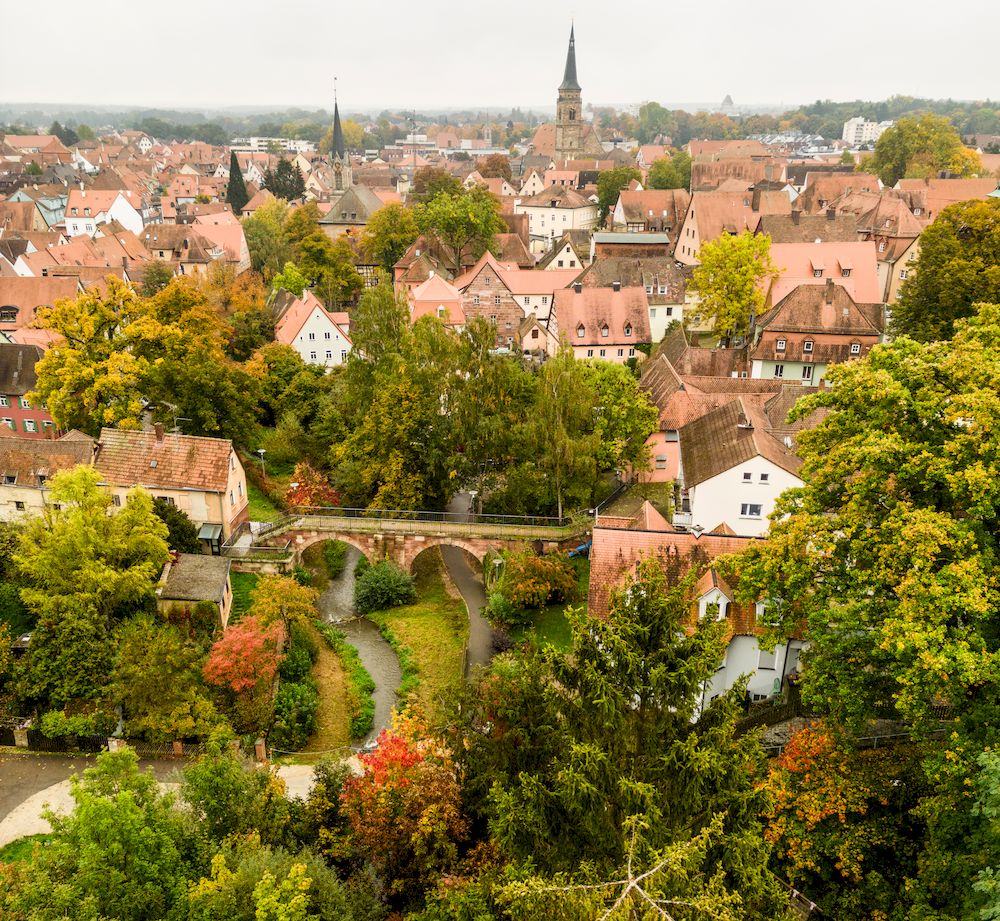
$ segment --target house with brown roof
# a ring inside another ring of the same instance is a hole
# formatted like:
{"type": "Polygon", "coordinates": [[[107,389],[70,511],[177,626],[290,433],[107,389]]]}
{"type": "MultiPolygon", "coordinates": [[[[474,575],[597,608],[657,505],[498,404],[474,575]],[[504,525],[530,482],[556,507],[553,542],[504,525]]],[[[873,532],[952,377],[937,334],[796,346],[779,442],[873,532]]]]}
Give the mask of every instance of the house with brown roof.
{"type": "Polygon", "coordinates": [[[796,209],[809,214],[818,214],[827,210],[839,198],[847,194],[860,192],[869,193],[878,193],[882,185],[876,176],[869,174],[852,172],[838,173],[824,171],[807,173],[803,190],[795,202],[796,209]]]}
{"type": "Polygon", "coordinates": [[[54,422],[44,406],[34,404],[27,397],[35,388],[37,381],[35,366],[44,354],[43,349],[37,345],[27,345],[0,341],[0,424],[4,429],[31,438],[51,438],[55,430],[54,422]]]}
{"type": "Polygon", "coordinates": [[[561,238],[565,232],[575,230],[591,230],[597,225],[599,213],[597,204],[572,188],[557,185],[546,188],[534,196],[514,200],[514,213],[528,215],[531,251],[540,255],[550,248],[554,240],[561,238]]]}
{"type": "Polygon", "coordinates": [[[837,203],[838,210],[856,210],[859,239],[876,243],[878,274],[882,303],[891,304],[897,301],[900,287],[914,269],[920,250],[919,240],[924,228],[930,222],[913,214],[908,202],[890,190],[878,196],[863,195],[851,196],[837,203]]]}
{"type": "Polygon", "coordinates": [[[89,438],[55,440],[10,434],[6,437],[0,437],[0,521],[15,521],[42,513],[49,504],[49,482],[53,475],[63,470],[91,462],[93,454],[93,440],[89,438]]]}
{"type": "Polygon", "coordinates": [[[538,261],[536,267],[541,270],[582,269],[590,264],[590,258],[591,240],[589,232],[582,230],[566,231],[561,238],[555,242],[549,252],[538,261]]]}
{"type": "Polygon", "coordinates": [[[578,280],[586,287],[611,287],[616,283],[623,287],[643,287],[646,292],[649,309],[650,340],[655,344],[660,342],[672,324],[683,322],[685,306],[688,299],[687,291],[691,273],[690,268],[679,266],[673,258],[664,256],[638,258],[618,257],[599,257],[584,271],[578,280]]]}
{"type": "Polygon", "coordinates": [[[929,221],[935,220],[942,210],[949,205],[964,201],[988,198],[999,186],[998,179],[994,178],[953,178],[901,179],[894,188],[910,195],[914,215],[929,221]]]}
{"type": "Polygon", "coordinates": [[[155,589],[156,605],[159,612],[172,622],[182,621],[189,622],[198,604],[207,604],[213,606],[219,623],[224,630],[227,626],[232,607],[233,597],[230,575],[231,559],[210,555],[172,552],[171,557],[164,566],[155,589]]]}
{"type": "Polygon", "coordinates": [[[80,290],[80,278],[60,276],[56,277],[0,277],[0,334],[15,342],[40,345],[46,348],[53,338],[47,331],[31,329],[37,308],[41,306],[52,306],[59,299],[74,299],[80,290]]]}
{"type": "Polygon", "coordinates": [[[577,359],[600,359],[622,364],[640,355],[637,345],[650,345],[649,307],[645,289],[641,287],[623,287],[616,282],[610,287],[585,287],[578,282],[571,287],[555,292],[555,305],[549,327],[555,337],[571,346],[577,359]]]}
{"type": "Polygon", "coordinates": [[[692,196],[674,250],[675,259],[686,265],[695,265],[699,263],[698,254],[702,245],[726,234],[737,235],[745,231],[754,232],[761,216],[767,214],[791,214],[792,205],[788,195],[781,191],[748,190],[744,192],[695,192],[692,196]]]}
{"type": "Polygon", "coordinates": [[[751,377],[796,381],[819,386],[824,382],[829,365],[863,357],[881,340],[885,325],[884,310],[880,303],[858,303],[845,287],[828,277],[824,284],[799,284],[768,311],[753,320],[750,355],[752,363],[751,377]]]}
{"type": "Polygon", "coordinates": [[[344,364],[353,347],[349,332],[350,318],[346,312],[330,312],[308,288],[299,298],[283,288],[275,296],[272,306],[275,318],[275,340],[296,350],[305,363],[330,368],[344,364]]]}
{"type": "Polygon", "coordinates": [[[141,211],[143,206],[140,197],[130,190],[89,190],[71,189],[68,196],[65,218],[66,234],[71,237],[82,235],[93,236],[101,225],[116,221],[124,228],[138,234],[142,231],[144,223],[141,211]]]}
{"type": "Polygon", "coordinates": [[[383,206],[383,201],[370,189],[362,185],[354,184],[347,189],[336,201],[327,213],[318,221],[321,228],[333,241],[343,235],[357,236],[366,225],[369,217],[383,206]]]}
{"type": "Polygon", "coordinates": [[[426,281],[415,287],[407,289],[409,293],[411,322],[415,322],[424,317],[429,316],[435,317],[451,328],[461,332],[466,322],[462,304],[462,293],[441,275],[431,274],[426,281]]]}
{"type": "Polygon", "coordinates": [[[882,302],[882,292],[878,269],[876,244],[871,240],[842,243],[833,242],[773,244],[770,249],[771,260],[778,272],[778,277],[761,282],[766,286],[766,302],[769,306],[776,304],[799,285],[821,283],[828,279],[845,288],[855,302],[869,304],[882,302]]]}
{"type": "Polygon", "coordinates": [[[513,346],[516,331],[524,317],[531,313],[548,325],[556,292],[573,282],[579,273],[576,269],[558,269],[550,271],[524,270],[512,264],[499,262],[488,250],[472,268],[452,282],[463,294],[462,310],[467,320],[477,317],[488,319],[497,329],[497,346],[513,346]]]}
{"type": "Polygon", "coordinates": [[[754,233],[771,237],[772,244],[825,242],[855,242],[859,240],[858,225],[857,219],[853,214],[845,213],[829,208],[826,212],[819,214],[807,214],[795,209],[789,214],[766,214],[760,216],[754,233]]]}
{"type": "Polygon", "coordinates": [[[30,199],[22,201],[0,201],[0,235],[5,235],[12,232],[43,232],[48,230],[48,224],[42,211],[35,201],[30,199]]]}
{"type": "Polygon", "coordinates": [[[613,229],[639,233],[652,232],[666,233],[676,240],[690,203],[690,195],[685,189],[621,191],[611,215],[613,229]]]}
{"type": "Polygon", "coordinates": [[[738,536],[724,526],[710,533],[675,529],[648,501],[633,518],[611,518],[602,515],[597,518],[592,535],[588,600],[588,611],[594,616],[606,618],[613,592],[623,589],[636,574],[642,561],[652,560],[662,567],[672,581],[682,578],[693,569],[701,574],[692,592],[690,629],[694,629],[695,619],[713,616],[727,623],[727,649],[719,668],[703,690],[702,707],[730,688],[743,676],[749,676],[748,691],[751,701],[769,697],[782,687],[788,675],[796,670],[799,655],[804,645],[798,637],[781,643],[772,651],[763,650],[758,640],[765,631],[760,623],[762,604],[737,604],[734,587],[723,578],[712,562],[719,557],[739,552],[760,538],[738,536]]]}
{"type": "Polygon", "coordinates": [[[789,488],[801,487],[801,461],[793,450],[791,436],[781,439],[772,433],[770,420],[759,402],[743,397],[736,398],[679,429],[680,462],[676,486],[674,525],[697,531],[712,531],[724,526],[739,536],[757,537],[765,535],[769,526],[768,518],[779,495],[789,488]]]}
{"type": "Polygon", "coordinates": [[[156,498],[161,498],[183,510],[199,529],[199,537],[212,552],[221,553],[221,544],[243,523],[249,520],[248,496],[244,469],[230,440],[226,439],[165,433],[162,425],[157,424],[152,431],[123,430],[103,428],[96,446],[94,465],[116,506],[124,504],[129,490],[140,486],[156,498]]]}

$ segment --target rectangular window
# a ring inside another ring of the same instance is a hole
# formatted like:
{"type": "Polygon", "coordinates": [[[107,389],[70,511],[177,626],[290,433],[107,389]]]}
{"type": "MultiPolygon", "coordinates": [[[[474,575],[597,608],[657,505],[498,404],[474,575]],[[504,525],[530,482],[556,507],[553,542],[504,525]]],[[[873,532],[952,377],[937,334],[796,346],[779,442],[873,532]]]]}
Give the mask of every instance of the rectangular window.
{"type": "Polygon", "coordinates": [[[776,351],[784,351],[786,348],[786,339],[781,338],[776,341],[776,351]]]}
{"type": "Polygon", "coordinates": [[[331,333],[329,332],[325,332],[324,334],[324,338],[328,341],[331,337],[331,333]]]}
{"type": "Polygon", "coordinates": [[[25,503],[22,501],[15,501],[15,509],[18,511],[25,511],[25,503]]]}
{"type": "Polygon", "coordinates": [[[5,407],[9,406],[9,402],[7,396],[0,396],[0,407],[5,407]]]}
{"type": "Polygon", "coordinates": [[[761,473],[759,476],[760,483],[765,483],[769,482],[769,473],[761,473]]]}
{"type": "Polygon", "coordinates": [[[651,285],[647,285],[646,287],[646,291],[647,295],[651,295],[653,292],[653,286],[651,285]]]}
{"type": "Polygon", "coordinates": [[[587,352],[587,357],[593,357],[593,349],[588,349],[587,352]]]}
{"type": "Polygon", "coordinates": [[[859,343],[852,343],[850,347],[850,355],[859,355],[860,353],[861,347],[859,343]]]}
{"type": "Polygon", "coordinates": [[[899,274],[900,280],[906,280],[908,276],[908,269],[901,269],[899,274]]]}
{"type": "Polygon", "coordinates": [[[634,357],[635,353],[635,349],[633,348],[629,348],[629,357],[634,357]]]}
{"type": "Polygon", "coordinates": [[[232,490],[230,490],[229,493],[229,497],[231,506],[235,506],[235,501],[234,494],[232,490]]]}
{"type": "Polygon", "coordinates": [[[473,305],[474,305],[478,306],[480,303],[480,299],[479,295],[474,295],[472,299],[473,301],[473,305]]]}
{"type": "Polygon", "coordinates": [[[805,381],[811,381],[813,377],[813,365],[804,365],[802,369],[802,379],[805,381]]]}
{"type": "Polygon", "coordinates": [[[116,507],[121,507],[121,495],[115,494],[112,498],[112,504],[116,507]]]}
{"type": "Polygon", "coordinates": [[[752,472],[743,472],[742,476],[743,482],[752,482],[752,472]]]}
{"type": "Polygon", "coordinates": [[[347,354],[347,350],[341,350],[341,360],[342,362],[346,361],[347,354]]]}
{"type": "Polygon", "coordinates": [[[311,351],[310,354],[310,360],[314,361],[317,360],[317,354],[315,351],[311,351]]]}
{"type": "Polygon", "coordinates": [[[10,429],[15,431],[15,427],[13,419],[8,417],[3,417],[0,421],[10,429]]]}
{"type": "Polygon", "coordinates": [[[741,509],[740,516],[746,518],[761,518],[762,505],[758,503],[741,503],[741,509]]]}
{"type": "Polygon", "coordinates": [[[619,348],[617,352],[617,356],[619,357],[623,357],[624,353],[624,349],[619,348]]]}
{"type": "Polygon", "coordinates": [[[325,354],[325,358],[328,360],[332,359],[333,355],[333,354],[332,350],[326,350],[325,354]]]}
{"type": "Polygon", "coordinates": [[[24,398],[20,398],[20,405],[22,409],[31,409],[31,402],[24,398]]]}
{"type": "Polygon", "coordinates": [[[599,352],[599,356],[601,357],[605,357],[606,355],[606,350],[602,348],[599,352]]]}
{"type": "Polygon", "coordinates": [[[784,370],[784,364],[776,364],[774,367],[773,377],[777,379],[783,378],[784,370]]]}
{"type": "Polygon", "coordinates": [[[530,297],[526,296],[525,298],[524,296],[524,305],[526,306],[530,306],[530,297]]]}
{"type": "Polygon", "coordinates": [[[813,342],[810,340],[806,340],[803,344],[803,351],[806,353],[813,353],[813,342]]]}
{"type": "Polygon", "coordinates": [[[656,469],[666,469],[667,463],[667,455],[657,455],[655,458],[655,465],[656,469]]]}
{"type": "Polygon", "coordinates": [[[24,421],[24,428],[26,432],[34,433],[37,432],[37,423],[33,420],[28,419],[24,421]]]}
{"type": "Polygon", "coordinates": [[[314,333],[310,332],[309,334],[308,332],[308,338],[310,341],[314,341],[316,337],[314,333]]]}
{"type": "Polygon", "coordinates": [[[4,485],[16,485],[16,474],[4,474],[3,481],[4,485]]]}
{"type": "Polygon", "coordinates": [[[541,300],[543,306],[548,304],[548,298],[547,296],[543,296],[541,300]]]}
{"type": "Polygon", "coordinates": [[[496,295],[494,299],[494,302],[496,306],[500,306],[502,302],[502,298],[501,295],[496,295]]]}
{"type": "Polygon", "coordinates": [[[652,319],[656,317],[656,309],[655,307],[651,307],[649,312],[651,320],[652,319]]]}

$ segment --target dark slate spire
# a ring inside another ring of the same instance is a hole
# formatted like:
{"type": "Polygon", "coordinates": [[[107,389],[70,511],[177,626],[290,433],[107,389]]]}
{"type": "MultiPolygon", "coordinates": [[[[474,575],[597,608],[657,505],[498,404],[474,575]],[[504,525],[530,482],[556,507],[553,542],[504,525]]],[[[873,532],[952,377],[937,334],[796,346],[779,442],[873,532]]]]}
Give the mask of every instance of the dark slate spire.
{"type": "Polygon", "coordinates": [[[571,31],[563,81],[558,90],[568,90],[581,91],[577,78],[575,51],[575,46],[574,27],[571,25],[571,31]]]}
{"type": "Polygon", "coordinates": [[[335,104],[333,134],[331,154],[334,159],[338,158],[346,161],[346,151],[344,137],[339,112],[339,106],[335,99],[335,104]]]}

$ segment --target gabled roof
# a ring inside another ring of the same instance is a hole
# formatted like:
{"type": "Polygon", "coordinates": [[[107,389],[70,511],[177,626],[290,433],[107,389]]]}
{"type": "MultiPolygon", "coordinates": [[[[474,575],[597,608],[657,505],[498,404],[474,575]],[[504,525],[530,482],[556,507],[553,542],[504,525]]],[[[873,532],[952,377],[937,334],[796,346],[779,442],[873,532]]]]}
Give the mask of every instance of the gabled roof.
{"type": "Polygon", "coordinates": [[[95,465],[105,483],[113,486],[200,490],[209,492],[224,493],[227,489],[232,442],[228,439],[202,437],[163,433],[159,441],[156,432],[103,428],[100,435],[95,465]]]}
{"type": "Polygon", "coordinates": [[[814,215],[794,211],[789,214],[766,214],[760,216],[755,233],[759,235],[767,235],[771,237],[772,244],[826,242],[856,242],[858,238],[858,222],[852,214],[840,213],[832,213],[832,218],[825,213],[814,215]]]}
{"type": "Polygon", "coordinates": [[[639,259],[633,257],[603,256],[598,258],[580,274],[579,281],[586,286],[609,287],[617,281],[624,287],[637,286],[644,287],[653,286],[652,297],[663,298],[670,303],[683,303],[687,286],[692,270],[678,265],[674,259],[667,256],[643,257],[639,259]],[[667,289],[662,296],[659,292],[660,286],[667,289]]]}
{"type": "Polygon", "coordinates": [[[411,291],[411,318],[414,322],[424,316],[439,316],[439,308],[444,308],[444,316],[440,318],[446,323],[452,325],[464,325],[466,319],[462,305],[462,296],[460,291],[441,276],[434,274],[411,291]]]}
{"type": "Polygon", "coordinates": [[[454,280],[454,286],[464,291],[486,267],[490,268],[513,295],[535,295],[550,294],[572,283],[579,274],[579,269],[542,271],[521,269],[516,266],[500,262],[487,250],[472,268],[454,280]]]}
{"type": "Polygon", "coordinates": [[[791,214],[791,201],[783,192],[696,192],[691,197],[688,214],[696,222],[700,243],[716,239],[724,233],[737,234],[745,230],[754,231],[762,214],[791,214]]]}
{"type": "Polygon", "coordinates": [[[93,440],[79,441],[49,440],[12,435],[0,440],[0,477],[7,475],[16,477],[15,486],[38,488],[57,472],[91,462],[93,451],[93,440]]]}
{"type": "Polygon", "coordinates": [[[354,184],[336,201],[328,212],[319,220],[319,224],[352,224],[365,223],[370,215],[383,206],[382,200],[366,186],[354,184]]]}
{"type": "Polygon", "coordinates": [[[619,199],[626,223],[670,222],[674,226],[678,226],[682,223],[690,202],[690,196],[686,189],[671,189],[667,190],[647,190],[633,191],[623,190],[620,194],[619,199]]]}
{"type": "Polygon", "coordinates": [[[573,288],[566,288],[556,291],[554,297],[554,310],[559,334],[571,345],[633,346],[637,343],[650,343],[649,306],[645,289],[640,287],[621,288],[585,287],[578,292],[573,288]],[[606,337],[601,331],[607,328],[606,337]],[[582,327],[583,335],[577,334],[582,327]]]}
{"type": "Polygon", "coordinates": [[[289,345],[294,342],[306,321],[318,311],[323,316],[349,341],[348,328],[349,319],[346,313],[331,313],[311,291],[305,290],[300,298],[282,289],[277,295],[273,305],[277,314],[275,326],[275,340],[284,344],[289,345]]]}
{"type": "Polygon", "coordinates": [[[28,326],[34,321],[36,308],[41,305],[52,306],[58,299],[74,299],[79,291],[79,279],[71,277],[0,277],[0,308],[11,306],[18,308],[17,320],[13,322],[0,321],[0,329],[5,330],[21,329],[28,326]]]}
{"type": "Polygon", "coordinates": [[[876,243],[870,241],[858,242],[832,242],[773,244],[770,250],[771,260],[780,273],[778,278],[771,284],[768,296],[772,304],[777,303],[800,284],[815,284],[825,278],[832,277],[835,283],[843,286],[857,303],[875,303],[881,301],[881,286],[878,276],[876,243]]]}
{"type": "Polygon", "coordinates": [[[573,210],[593,207],[593,203],[574,189],[567,186],[553,185],[546,188],[532,196],[520,199],[518,203],[518,207],[541,207],[573,210]]]}
{"type": "Polygon", "coordinates": [[[760,405],[751,399],[738,397],[678,430],[684,483],[687,488],[706,481],[755,457],[762,457],[791,474],[797,476],[802,464],[801,460],[777,438],[771,434],[769,420],[760,405]]]}
{"type": "Polygon", "coordinates": [[[25,345],[4,343],[0,342],[0,394],[11,396],[21,396],[33,390],[37,382],[35,371],[35,365],[45,352],[36,345],[25,345]]]}

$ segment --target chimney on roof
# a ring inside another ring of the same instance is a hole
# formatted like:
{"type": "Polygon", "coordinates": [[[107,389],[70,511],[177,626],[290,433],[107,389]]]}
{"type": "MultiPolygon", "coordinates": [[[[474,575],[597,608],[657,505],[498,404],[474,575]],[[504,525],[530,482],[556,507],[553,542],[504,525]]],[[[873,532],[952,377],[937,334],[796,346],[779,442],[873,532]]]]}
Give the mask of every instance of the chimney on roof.
{"type": "Polygon", "coordinates": [[[157,444],[162,444],[164,440],[164,427],[162,423],[154,423],[154,430],[155,440],[157,444]]]}
{"type": "Polygon", "coordinates": [[[836,214],[834,208],[828,208],[826,212],[826,216],[828,221],[834,221],[836,214]]]}
{"type": "Polygon", "coordinates": [[[791,213],[791,220],[794,225],[799,225],[800,222],[801,212],[797,210],[793,210],[791,213]]]}
{"type": "Polygon", "coordinates": [[[753,426],[744,411],[740,411],[737,420],[737,428],[744,430],[753,430],[753,426]]]}
{"type": "Polygon", "coordinates": [[[613,281],[612,284],[612,290],[615,292],[620,292],[621,288],[621,281],[613,281]]]}
{"type": "Polygon", "coordinates": [[[582,294],[582,282],[576,282],[573,284],[573,288],[576,294],[582,294]]]}

